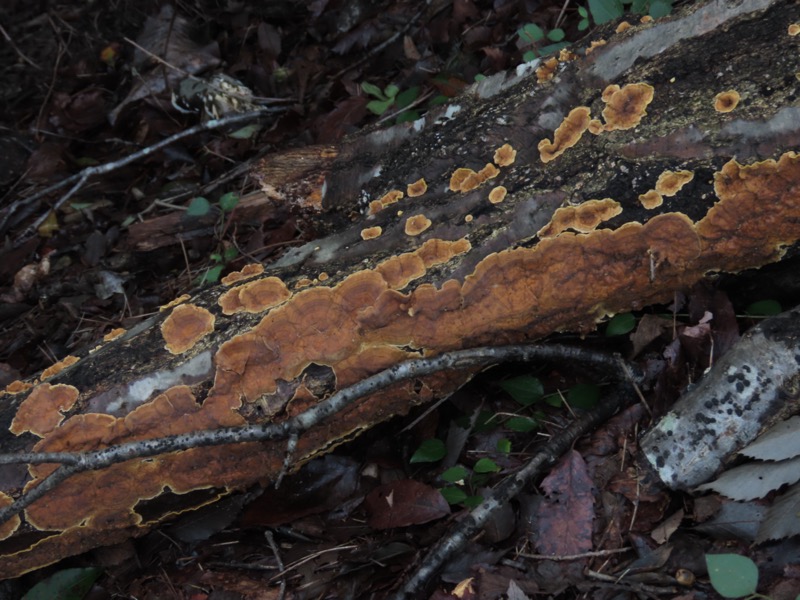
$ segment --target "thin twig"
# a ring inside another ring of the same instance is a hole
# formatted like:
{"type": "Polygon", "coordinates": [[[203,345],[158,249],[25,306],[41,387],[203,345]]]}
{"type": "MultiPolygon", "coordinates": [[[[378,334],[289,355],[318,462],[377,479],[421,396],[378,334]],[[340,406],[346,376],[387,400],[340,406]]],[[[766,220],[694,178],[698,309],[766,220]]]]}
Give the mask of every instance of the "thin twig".
{"type": "Polygon", "coordinates": [[[30,236],[47,218],[50,212],[59,209],[91,176],[107,174],[150,155],[175,142],[198,133],[253,119],[269,113],[286,111],[284,108],[262,108],[252,111],[232,115],[198,124],[116,161],[96,166],[88,167],[77,173],[58,182],[19,202],[17,207],[33,202],[44,196],[65,186],[75,183],[71,189],[63,196],[57,200],[49,210],[23,231],[14,244],[15,248],[21,246],[30,236]]]}
{"type": "Polygon", "coordinates": [[[619,365],[615,356],[575,347],[559,345],[513,345],[497,347],[486,347],[450,352],[432,358],[416,359],[400,363],[335,393],[331,397],[300,414],[281,423],[267,423],[192,432],[171,436],[125,443],[91,452],[63,453],[40,453],[32,452],[0,455],[0,464],[26,463],[31,464],[56,463],[62,465],[38,484],[8,506],[0,509],[0,523],[5,522],[75,474],[107,467],[120,462],[194,448],[238,443],[285,439],[298,436],[336,414],[359,399],[371,395],[396,383],[446,370],[470,369],[513,360],[521,361],[566,359],[590,364],[619,373],[619,365]]]}

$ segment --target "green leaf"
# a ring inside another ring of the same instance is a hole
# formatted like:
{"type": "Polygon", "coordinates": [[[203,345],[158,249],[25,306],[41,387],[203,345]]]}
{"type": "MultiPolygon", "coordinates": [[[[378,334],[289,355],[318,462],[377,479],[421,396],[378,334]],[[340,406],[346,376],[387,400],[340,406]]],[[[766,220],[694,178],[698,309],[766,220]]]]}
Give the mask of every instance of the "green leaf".
{"type": "MultiPolygon", "coordinates": [[[[427,103],[428,107],[433,107],[446,104],[451,100],[448,97],[442,94],[440,94],[430,99],[427,103]]],[[[475,82],[480,81],[485,78],[485,76],[479,74],[475,76],[475,82]],[[480,76],[482,79],[479,79],[480,76]]]]}
{"type": "Polygon", "coordinates": [[[774,300],[762,300],[750,304],[745,310],[746,314],[753,316],[772,316],[782,313],[782,308],[780,303],[774,300]]]}
{"type": "Polygon", "coordinates": [[[588,18],[584,18],[579,21],[578,26],[579,31],[583,31],[587,29],[589,26],[589,20],[588,18]]]}
{"type": "Polygon", "coordinates": [[[623,12],[623,8],[622,3],[618,0],[589,0],[589,9],[596,24],[600,25],[618,18],[622,16],[623,12]]]}
{"type": "Polygon", "coordinates": [[[455,466],[446,470],[441,474],[441,478],[446,482],[456,484],[454,483],[462,482],[470,475],[469,471],[465,468],[461,466],[455,466]]]}
{"type": "Polygon", "coordinates": [[[483,74],[479,73],[474,76],[474,82],[477,82],[475,83],[482,81],[486,79],[486,76],[483,74]]]}
{"type": "Polygon", "coordinates": [[[493,429],[499,424],[495,416],[495,412],[484,410],[477,415],[473,429],[473,433],[479,433],[489,431],[493,429]]]}
{"type": "Polygon", "coordinates": [[[588,12],[585,7],[581,7],[578,7],[578,12],[580,16],[584,18],[584,19],[588,17],[588,12]]]}
{"type": "Polygon", "coordinates": [[[506,438],[502,438],[498,440],[496,447],[498,451],[504,454],[509,454],[512,448],[512,444],[510,440],[506,438]]]}
{"type": "Polygon", "coordinates": [[[500,471],[500,467],[492,460],[488,458],[481,458],[474,464],[473,470],[477,473],[495,473],[500,471]]]}
{"type": "Polygon", "coordinates": [[[404,122],[411,122],[415,121],[420,118],[419,112],[414,110],[410,110],[402,113],[396,118],[396,125],[404,122]]]}
{"type": "Polygon", "coordinates": [[[500,383],[500,387],[510,395],[515,401],[524,406],[529,406],[541,399],[544,393],[544,389],[540,380],[536,377],[529,375],[523,375],[504,380],[500,383]]]}
{"type": "Polygon", "coordinates": [[[561,396],[558,394],[551,394],[543,398],[543,402],[550,406],[557,408],[561,407],[563,403],[561,396]]]}
{"type": "Polygon", "coordinates": [[[387,99],[379,87],[371,83],[363,82],[361,85],[362,90],[367,94],[372,96],[380,100],[385,100],[387,99]]]}
{"type": "Polygon", "coordinates": [[[649,8],[650,0],[634,0],[630,1],[626,0],[626,3],[631,3],[630,11],[639,14],[646,14],[649,8]]]}
{"type": "Polygon", "coordinates": [[[221,209],[225,212],[230,212],[236,207],[239,202],[239,198],[237,194],[233,192],[229,192],[224,194],[219,198],[218,203],[221,209]]]}
{"type": "Polygon", "coordinates": [[[417,450],[415,451],[410,460],[411,463],[437,462],[445,457],[446,453],[446,448],[444,442],[436,438],[423,441],[417,450]]]}
{"type": "Polygon", "coordinates": [[[537,59],[538,57],[537,53],[533,50],[529,50],[524,53],[522,59],[523,57],[523,62],[531,62],[537,59]]]}
{"type": "Polygon", "coordinates": [[[599,401],[601,394],[599,386],[592,384],[575,384],[567,393],[567,401],[570,406],[574,408],[586,409],[590,409],[596,406],[599,401]]]}
{"type": "Polygon", "coordinates": [[[131,215],[127,217],[126,217],[121,224],[121,228],[126,228],[133,224],[137,219],[135,215],[131,215]]]}
{"type": "Polygon", "coordinates": [[[475,496],[470,496],[466,498],[463,502],[464,506],[468,508],[473,509],[482,504],[484,500],[483,496],[477,495],[473,495],[475,496]]]}
{"type": "Polygon", "coordinates": [[[398,109],[403,109],[407,107],[417,99],[419,95],[420,86],[414,86],[398,94],[395,99],[395,103],[398,109]]]}
{"type": "Polygon", "coordinates": [[[649,14],[654,20],[668,16],[672,11],[672,0],[653,0],[650,4],[649,14]]]}
{"type": "Polygon", "coordinates": [[[387,110],[393,103],[393,99],[388,99],[386,100],[376,100],[370,101],[367,105],[367,109],[374,114],[379,116],[384,114],[387,110]]]}
{"type": "Polygon", "coordinates": [[[191,201],[187,209],[186,214],[195,217],[203,216],[209,213],[211,209],[211,204],[205,197],[194,197],[191,201]]]}
{"type": "Polygon", "coordinates": [[[26,593],[22,600],[82,600],[102,573],[102,569],[96,568],[73,568],[59,571],[37,584],[26,593]]]}
{"type": "Polygon", "coordinates": [[[397,95],[400,89],[397,85],[389,84],[384,89],[385,96],[389,99],[394,99],[397,95]]]}
{"type": "Polygon", "coordinates": [[[449,504],[460,504],[464,502],[467,498],[467,494],[461,488],[453,487],[446,487],[441,489],[440,488],[440,492],[445,499],[449,504]]]}
{"type": "Polygon", "coordinates": [[[229,262],[238,256],[238,249],[234,246],[229,246],[224,249],[223,253],[222,258],[225,263],[229,262]]]}
{"type": "Polygon", "coordinates": [[[608,323],[604,334],[609,337],[627,334],[634,329],[636,322],[635,316],[631,313],[622,313],[614,316],[608,323]]]}
{"type": "Polygon", "coordinates": [[[537,42],[545,38],[545,32],[538,26],[532,23],[528,23],[518,30],[517,33],[521,41],[527,45],[537,42]]]}
{"type": "Polygon", "coordinates": [[[219,253],[211,253],[209,256],[210,260],[215,261],[213,262],[221,263],[223,260],[223,256],[219,253]]]}
{"type": "Polygon", "coordinates": [[[758,568],[750,558],[736,554],[707,554],[705,558],[712,587],[722,596],[726,598],[736,598],[753,594],[756,592],[758,581],[758,568]]]}
{"type": "Polygon", "coordinates": [[[250,139],[261,130],[261,125],[257,123],[253,123],[245,126],[232,132],[227,136],[235,139],[250,139]]]}
{"type": "Polygon", "coordinates": [[[554,42],[559,42],[563,40],[565,36],[565,32],[561,28],[557,28],[552,30],[547,33],[547,38],[554,42]]]}
{"type": "Polygon", "coordinates": [[[526,433],[538,428],[538,424],[535,420],[525,417],[512,417],[506,421],[505,426],[509,429],[516,432],[526,433]]]}
{"type": "Polygon", "coordinates": [[[220,264],[210,268],[196,279],[197,285],[203,285],[207,283],[216,283],[219,279],[222,271],[225,265],[220,264]]]}
{"type": "Polygon", "coordinates": [[[560,51],[560,50],[569,46],[568,42],[559,42],[544,46],[538,49],[540,55],[545,56],[560,51]]]}

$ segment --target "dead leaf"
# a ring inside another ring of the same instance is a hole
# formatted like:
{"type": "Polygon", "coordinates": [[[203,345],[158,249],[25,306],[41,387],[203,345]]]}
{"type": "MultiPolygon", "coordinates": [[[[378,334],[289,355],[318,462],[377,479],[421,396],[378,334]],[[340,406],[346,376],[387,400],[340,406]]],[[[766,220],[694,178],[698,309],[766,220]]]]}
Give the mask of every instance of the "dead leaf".
{"type": "Polygon", "coordinates": [[[584,460],[577,451],[572,450],[561,459],[542,483],[542,487],[548,494],[538,509],[539,533],[536,545],[540,554],[559,555],[569,555],[587,552],[592,549],[592,528],[594,513],[594,503],[591,479],[588,474],[584,460]]]}
{"type": "Polygon", "coordinates": [[[398,480],[378,487],[368,494],[364,503],[369,516],[367,522],[369,526],[375,529],[386,529],[426,523],[444,516],[450,513],[450,507],[437,489],[414,480],[398,480]]]}

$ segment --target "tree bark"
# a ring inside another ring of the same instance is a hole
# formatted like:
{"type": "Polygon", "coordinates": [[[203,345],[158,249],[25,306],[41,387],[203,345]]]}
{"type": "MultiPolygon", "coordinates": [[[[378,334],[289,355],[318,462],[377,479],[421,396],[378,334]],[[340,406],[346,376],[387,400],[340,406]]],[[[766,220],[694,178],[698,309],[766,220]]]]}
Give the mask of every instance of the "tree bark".
{"type": "MultiPolygon", "coordinates": [[[[584,57],[563,56],[560,64],[530,65],[484,81],[422,123],[363,134],[336,147],[305,152],[302,165],[280,184],[262,174],[267,196],[323,205],[330,235],[292,251],[266,269],[254,266],[80,357],[76,363],[34,382],[9,386],[0,411],[0,442],[5,451],[89,451],[124,442],[198,430],[286,420],[338,390],[403,360],[467,347],[531,341],[557,331],[587,332],[608,315],[662,301],[713,271],[739,271],[782,259],[800,239],[800,157],[791,151],[800,145],[799,36],[790,35],[790,25],[800,22],[800,6],[779,0],[715,1],[617,34],[611,25],[592,35],[598,45],[584,57]]],[[[85,550],[140,535],[170,516],[205,505],[233,491],[275,478],[282,470],[284,441],[202,448],[131,461],[71,478],[0,528],[0,576],[9,578],[85,550]]],[[[399,385],[361,401],[299,438],[292,469],[369,427],[458,388],[470,374],[451,372],[399,385]]],[[[51,465],[0,467],[0,501],[7,504],[52,471],[51,465]]]]}

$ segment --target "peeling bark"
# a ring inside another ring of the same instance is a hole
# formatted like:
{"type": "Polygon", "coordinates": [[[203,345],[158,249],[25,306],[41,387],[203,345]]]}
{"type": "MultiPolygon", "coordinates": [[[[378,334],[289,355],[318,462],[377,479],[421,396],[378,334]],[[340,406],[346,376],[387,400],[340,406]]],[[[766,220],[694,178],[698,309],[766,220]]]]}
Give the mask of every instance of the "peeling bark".
{"type": "MultiPolygon", "coordinates": [[[[653,24],[637,26],[614,36],[612,26],[597,33],[609,41],[577,61],[566,55],[553,73],[530,66],[486,80],[424,123],[368,133],[320,153],[299,171],[303,179],[266,187],[267,196],[299,198],[307,207],[322,201],[331,235],[288,253],[274,265],[252,268],[176,306],[166,308],[161,315],[94,350],[42,381],[11,384],[0,410],[0,442],[6,452],[95,450],[115,444],[196,430],[287,420],[338,390],[405,359],[462,348],[535,340],[558,330],[589,331],[604,316],[668,299],[709,272],[742,270],[780,260],[800,237],[800,116],[800,37],[788,35],[789,24],[800,21],[800,5],[772,0],[716,1],[653,24]],[[721,113],[717,95],[734,89],[741,98],[733,110],[721,113]]],[[[235,490],[276,477],[282,468],[283,442],[195,449],[116,465],[69,479],[0,531],[0,577],[11,577],[85,550],[140,535],[171,515],[205,505],[235,490]]],[[[365,399],[299,437],[294,468],[374,424],[456,389],[469,375],[453,371],[400,385],[365,399]]],[[[0,503],[7,504],[52,471],[52,465],[0,469],[0,503]]]]}

